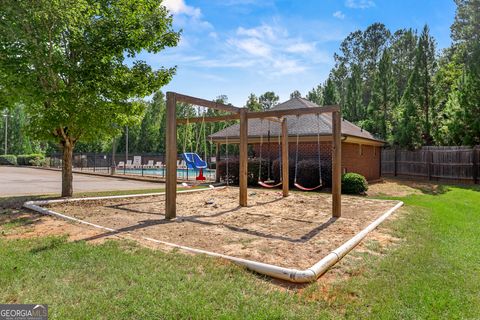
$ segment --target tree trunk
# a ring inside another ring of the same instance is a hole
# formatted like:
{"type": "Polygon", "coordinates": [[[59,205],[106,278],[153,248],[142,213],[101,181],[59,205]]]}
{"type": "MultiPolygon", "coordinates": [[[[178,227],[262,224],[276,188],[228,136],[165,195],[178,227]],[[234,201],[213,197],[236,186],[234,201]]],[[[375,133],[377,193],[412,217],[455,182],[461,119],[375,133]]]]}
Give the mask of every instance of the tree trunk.
{"type": "Polygon", "coordinates": [[[74,144],[69,140],[65,140],[67,141],[62,141],[63,153],[62,179],[62,192],[61,197],[71,197],[73,194],[73,179],[72,166],[73,152],[74,144]]]}

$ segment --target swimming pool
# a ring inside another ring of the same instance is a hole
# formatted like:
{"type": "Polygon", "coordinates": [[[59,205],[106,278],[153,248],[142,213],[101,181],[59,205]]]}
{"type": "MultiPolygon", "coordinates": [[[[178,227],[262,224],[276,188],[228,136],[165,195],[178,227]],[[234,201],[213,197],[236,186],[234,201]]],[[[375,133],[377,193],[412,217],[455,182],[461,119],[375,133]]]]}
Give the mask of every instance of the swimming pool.
{"type": "MultiPolygon", "coordinates": [[[[117,169],[116,172],[118,174],[126,173],[124,174],[142,175],[147,176],[145,175],[165,177],[166,169],[164,168],[155,168],[141,169],[137,168],[133,169],[132,167],[127,169],[117,169]]],[[[190,180],[190,179],[194,180],[198,175],[198,170],[190,169],[177,169],[177,178],[186,180],[190,180]]],[[[203,169],[203,175],[209,180],[215,180],[215,169],[203,169]]]]}

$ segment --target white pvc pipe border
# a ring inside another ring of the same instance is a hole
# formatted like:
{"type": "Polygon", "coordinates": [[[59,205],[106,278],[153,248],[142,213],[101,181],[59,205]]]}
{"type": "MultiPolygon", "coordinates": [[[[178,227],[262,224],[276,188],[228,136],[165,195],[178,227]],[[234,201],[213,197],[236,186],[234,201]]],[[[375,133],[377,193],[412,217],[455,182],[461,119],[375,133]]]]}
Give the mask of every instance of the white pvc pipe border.
{"type": "MultiPolygon", "coordinates": [[[[143,236],[137,236],[142,239],[156,243],[180,249],[189,252],[203,254],[215,257],[226,259],[243,266],[253,271],[276,278],[298,283],[305,283],[314,281],[339,261],[365,238],[367,234],[376,228],[399,208],[404,205],[400,200],[395,206],[391,208],[352,238],[327,255],[308,269],[302,270],[280,267],[275,265],[263,263],[208,251],[180,245],[143,236]]],[[[27,208],[43,214],[50,215],[112,232],[117,232],[118,230],[95,224],[69,216],[42,207],[40,206],[55,203],[62,203],[82,201],[112,199],[165,195],[165,191],[159,193],[137,194],[129,195],[92,197],[82,198],[62,199],[25,202],[23,206],[27,208]]],[[[211,190],[212,188],[178,191],[178,193],[190,193],[211,190]]],[[[223,189],[223,187],[213,189],[223,189]]]]}

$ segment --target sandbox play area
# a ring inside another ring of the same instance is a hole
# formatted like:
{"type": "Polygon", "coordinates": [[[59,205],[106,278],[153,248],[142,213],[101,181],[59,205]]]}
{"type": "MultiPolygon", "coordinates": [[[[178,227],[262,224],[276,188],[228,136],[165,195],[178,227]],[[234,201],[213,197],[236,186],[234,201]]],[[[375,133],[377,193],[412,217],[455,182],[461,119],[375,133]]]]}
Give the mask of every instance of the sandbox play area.
{"type": "Polygon", "coordinates": [[[193,190],[177,193],[177,219],[165,220],[165,195],[101,197],[94,198],[30,202],[25,205],[34,210],[89,224],[105,229],[106,234],[114,232],[173,246],[181,246],[188,251],[220,256],[241,264],[258,272],[297,282],[312,281],[320,275],[311,278],[299,274],[324,260],[322,273],[339,260],[369,232],[402,205],[397,201],[375,200],[362,197],[342,196],[343,213],[340,218],[331,217],[332,197],[328,194],[293,192],[287,197],[283,197],[281,192],[256,189],[248,189],[249,203],[245,208],[238,205],[238,188],[229,187],[215,189],[193,190]]]}

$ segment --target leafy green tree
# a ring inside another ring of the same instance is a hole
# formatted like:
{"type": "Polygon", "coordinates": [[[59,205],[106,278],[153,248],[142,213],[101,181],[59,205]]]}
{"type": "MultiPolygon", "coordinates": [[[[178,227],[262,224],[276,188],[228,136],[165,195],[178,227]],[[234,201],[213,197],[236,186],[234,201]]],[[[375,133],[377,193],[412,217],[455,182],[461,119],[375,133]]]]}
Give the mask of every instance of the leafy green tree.
{"type": "MultiPolygon", "coordinates": [[[[465,145],[471,145],[471,146],[480,144],[480,63],[475,64],[468,64],[468,65],[458,85],[458,89],[455,93],[454,99],[458,99],[459,108],[456,108],[452,123],[454,127],[449,128],[459,140],[454,142],[465,145]],[[461,124],[461,127],[456,124],[461,124]]],[[[480,43],[476,50],[472,52],[472,58],[480,60],[480,43]]]]}
{"type": "Polygon", "coordinates": [[[31,0],[27,1],[3,0],[0,24],[0,69],[5,75],[4,84],[24,101],[31,120],[33,132],[37,137],[53,139],[59,143],[63,151],[62,186],[62,196],[72,196],[72,155],[76,143],[81,140],[106,139],[117,134],[125,125],[137,122],[144,106],[133,100],[151,94],[169,82],[176,69],[161,68],[155,71],[146,63],[135,58],[143,50],[156,53],[167,47],[177,46],[180,34],[172,30],[172,17],[166,8],[154,0],[95,1],[87,0],[31,0]]]}
{"type": "Polygon", "coordinates": [[[451,34],[454,42],[452,46],[446,53],[444,59],[440,60],[440,70],[436,79],[437,89],[437,101],[440,108],[445,104],[440,117],[440,132],[437,136],[439,140],[448,141],[453,144],[459,144],[474,145],[480,142],[480,97],[480,14],[480,0],[456,0],[457,8],[454,22],[451,27],[451,34]],[[444,131],[448,135],[441,135],[444,131]]]}
{"type": "Polygon", "coordinates": [[[143,152],[152,153],[158,151],[162,118],[162,106],[157,103],[148,103],[145,115],[142,120],[140,127],[139,136],[136,144],[137,146],[137,150],[143,152]]]}
{"type": "Polygon", "coordinates": [[[318,85],[310,90],[307,94],[306,99],[318,105],[323,105],[323,88],[321,84],[318,85]]]}
{"type": "Polygon", "coordinates": [[[259,101],[258,97],[255,94],[251,93],[248,98],[247,103],[246,101],[245,107],[248,108],[249,111],[262,111],[263,109],[262,105],[259,101]]]}
{"type": "Polygon", "coordinates": [[[474,56],[473,58],[474,53],[477,49],[477,47],[480,42],[480,0],[454,0],[457,6],[455,18],[454,22],[451,27],[451,36],[457,46],[465,49],[465,59],[475,63],[474,56]]]}
{"type": "Polygon", "coordinates": [[[1,140],[0,149],[3,155],[5,136],[5,120],[3,116],[4,112],[8,115],[8,128],[7,132],[8,138],[8,144],[7,148],[9,154],[26,154],[43,152],[42,151],[39,143],[30,138],[28,134],[29,120],[25,112],[25,106],[22,104],[15,104],[13,108],[9,110],[4,110],[0,115],[0,142],[1,140]]]}
{"type": "Polygon", "coordinates": [[[298,90],[294,90],[290,95],[290,99],[295,98],[301,98],[301,94],[298,90]]]}
{"type": "Polygon", "coordinates": [[[434,110],[432,120],[432,136],[436,144],[443,145],[458,144],[458,139],[454,137],[455,133],[451,131],[452,127],[451,121],[453,120],[457,111],[452,111],[458,107],[458,95],[456,94],[465,67],[462,62],[462,58],[455,46],[453,46],[444,50],[441,56],[437,59],[438,63],[438,69],[434,76],[434,89],[433,106],[434,110]]]}
{"type": "Polygon", "coordinates": [[[336,88],[333,80],[329,77],[326,81],[324,85],[323,97],[323,101],[325,105],[334,105],[338,103],[337,93],[336,92],[336,88]]]}
{"type": "Polygon", "coordinates": [[[268,110],[270,109],[277,104],[278,104],[279,98],[278,94],[277,96],[273,91],[267,91],[259,97],[259,101],[262,106],[263,110],[268,110]]]}

